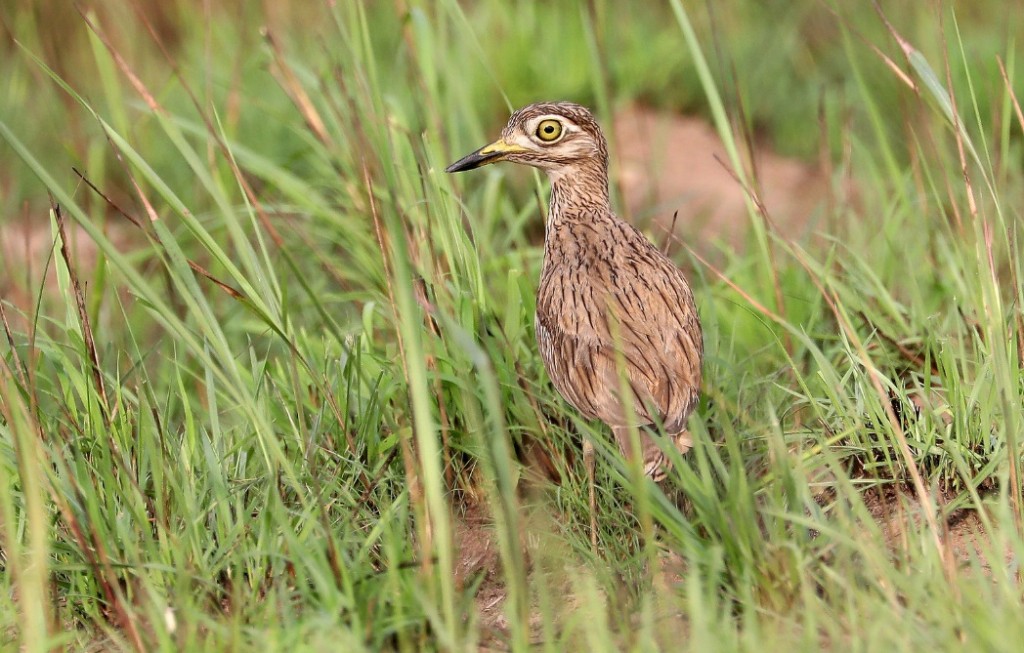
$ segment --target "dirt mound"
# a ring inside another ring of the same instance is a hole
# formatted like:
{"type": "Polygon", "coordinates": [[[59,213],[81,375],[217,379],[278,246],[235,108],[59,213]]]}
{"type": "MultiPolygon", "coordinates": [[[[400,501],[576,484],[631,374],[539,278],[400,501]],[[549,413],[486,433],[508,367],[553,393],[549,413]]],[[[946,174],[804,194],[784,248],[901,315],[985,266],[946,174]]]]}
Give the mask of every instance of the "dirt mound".
{"type": "MultiPolygon", "coordinates": [[[[671,227],[673,213],[678,210],[677,235],[707,241],[723,240],[735,246],[741,243],[749,224],[744,190],[718,160],[728,161],[725,147],[716,132],[705,120],[631,105],[615,115],[613,126],[613,151],[627,216],[640,225],[651,219],[666,229],[671,227]]],[[[817,167],[759,148],[754,160],[762,192],[761,197],[772,219],[784,235],[795,236],[805,229],[815,211],[827,199],[828,179],[817,167]]]]}

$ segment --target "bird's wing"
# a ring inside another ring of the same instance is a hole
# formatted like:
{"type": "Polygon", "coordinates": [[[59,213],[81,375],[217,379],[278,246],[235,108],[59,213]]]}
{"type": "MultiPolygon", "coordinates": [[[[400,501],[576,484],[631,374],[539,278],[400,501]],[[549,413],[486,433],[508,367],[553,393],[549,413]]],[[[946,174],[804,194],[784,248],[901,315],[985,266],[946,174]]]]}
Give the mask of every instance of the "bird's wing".
{"type": "Polygon", "coordinates": [[[591,275],[571,287],[562,287],[564,280],[556,282],[546,295],[557,297],[563,301],[538,301],[537,339],[552,381],[565,398],[585,415],[619,427],[628,423],[622,401],[624,376],[632,395],[629,400],[641,425],[660,421],[668,432],[681,432],[695,403],[699,386],[702,349],[699,325],[690,292],[679,272],[666,260],[671,269],[646,270],[616,265],[608,275],[591,275]]]}
{"type": "Polygon", "coordinates": [[[621,324],[616,330],[623,354],[628,363],[631,379],[642,388],[640,397],[657,407],[659,419],[667,432],[674,433],[685,429],[686,421],[698,398],[703,350],[700,325],[691,291],[680,271],[664,258],[656,273],[648,275],[622,275],[611,290],[608,313],[621,324]]]}
{"type": "Polygon", "coordinates": [[[557,390],[567,401],[588,418],[601,420],[611,424],[624,424],[622,404],[617,391],[619,377],[609,378],[608,370],[611,360],[600,341],[590,332],[580,332],[563,328],[564,323],[538,310],[536,322],[536,335],[541,354],[550,377],[557,390]]]}

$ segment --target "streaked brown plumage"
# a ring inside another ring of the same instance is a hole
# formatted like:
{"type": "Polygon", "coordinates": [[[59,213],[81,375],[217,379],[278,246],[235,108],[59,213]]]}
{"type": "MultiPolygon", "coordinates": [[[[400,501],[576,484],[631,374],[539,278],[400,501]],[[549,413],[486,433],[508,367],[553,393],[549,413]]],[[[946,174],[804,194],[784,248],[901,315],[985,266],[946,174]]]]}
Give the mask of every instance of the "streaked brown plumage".
{"type": "MultiPolygon", "coordinates": [[[[512,115],[499,140],[449,166],[447,172],[460,172],[505,159],[545,170],[552,184],[543,265],[537,298],[536,335],[542,358],[556,389],[581,413],[609,424],[624,455],[633,456],[628,426],[634,413],[637,426],[659,425],[682,453],[692,445],[685,425],[698,400],[703,350],[700,324],[689,285],[680,271],[635,228],[616,217],[609,205],[606,140],[589,110],[570,102],[529,104],[512,115]]],[[[648,429],[639,431],[644,472],[659,481],[665,475],[666,458],[648,429]]],[[[591,501],[593,510],[593,448],[584,443],[591,483],[591,501]]]]}

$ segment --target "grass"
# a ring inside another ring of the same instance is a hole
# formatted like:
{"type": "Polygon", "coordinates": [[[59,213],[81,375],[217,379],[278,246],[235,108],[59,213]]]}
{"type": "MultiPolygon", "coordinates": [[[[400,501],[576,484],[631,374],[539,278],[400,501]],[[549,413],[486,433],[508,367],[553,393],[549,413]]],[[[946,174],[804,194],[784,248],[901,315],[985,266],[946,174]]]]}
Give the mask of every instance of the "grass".
{"type": "Polygon", "coordinates": [[[678,2],[638,9],[618,3],[346,3],[289,11],[221,10],[181,1],[165,12],[141,0],[114,4],[58,27],[45,12],[0,12],[8,34],[0,95],[0,228],[23,218],[47,230],[54,244],[45,281],[7,262],[0,359],[0,643],[13,650],[473,650],[479,647],[556,650],[1015,650],[1020,637],[1021,262],[1017,247],[1022,202],[1020,80],[1014,36],[1021,20],[988,2],[964,7],[888,3],[880,12],[836,10],[817,2],[737,3],[711,12],[678,2]],[[609,448],[601,426],[585,422],[554,393],[538,357],[531,332],[545,183],[502,168],[455,180],[443,166],[495,134],[511,108],[543,97],[575,99],[595,106],[604,124],[628,100],[707,115],[723,136],[727,161],[753,190],[757,179],[743,163],[749,147],[769,147],[822,161],[834,190],[812,238],[796,240],[771,228],[772,207],[751,200],[747,244],[695,243],[675,248],[697,291],[708,353],[702,402],[691,427],[697,444],[661,489],[641,478],[609,448]],[[585,478],[576,455],[582,437],[599,446],[600,556],[590,555],[585,478]],[[547,460],[562,482],[536,480],[536,459],[547,460]],[[956,523],[976,523],[973,546],[956,523]]]}

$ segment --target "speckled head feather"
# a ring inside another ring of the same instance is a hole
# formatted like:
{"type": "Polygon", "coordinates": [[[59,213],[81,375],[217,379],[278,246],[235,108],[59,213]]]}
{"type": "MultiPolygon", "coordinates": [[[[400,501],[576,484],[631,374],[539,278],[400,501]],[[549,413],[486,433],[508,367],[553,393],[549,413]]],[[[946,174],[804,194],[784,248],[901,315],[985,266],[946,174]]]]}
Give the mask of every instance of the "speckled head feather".
{"type": "Polygon", "coordinates": [[[549,161],[566,165],[589,159],[596,159],[606,170],[608,158],[607,142],[591,111],[582,105],[569,102],[541,102],[526,106],[513,113],[502,133],[502,139],[508,142],[518,142],[525,138],[541,147],[537,154],[543,153],[542,158],[526,154],[516,157],[509,156],[509,160],[544,168],[549,161]],[[532,137],[540,123],[549,118],[563,121],[564,136],[554,143],[547,145],[532,137]]]}

